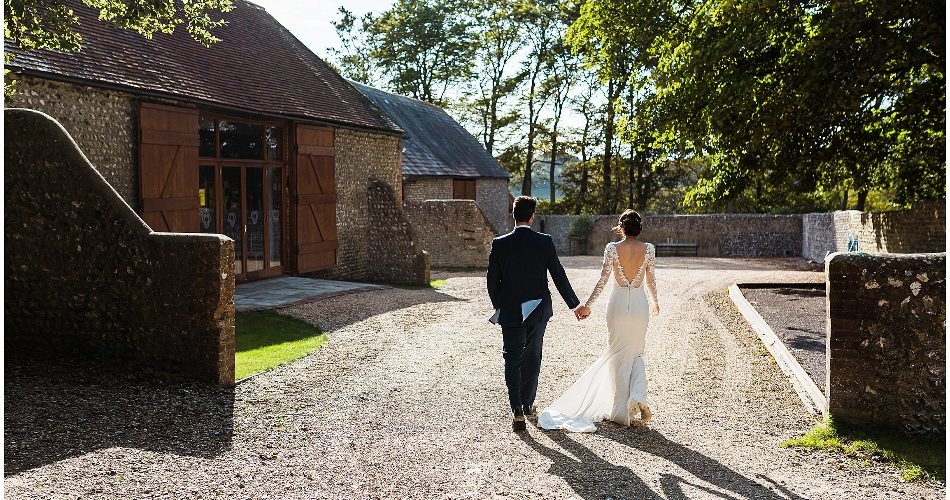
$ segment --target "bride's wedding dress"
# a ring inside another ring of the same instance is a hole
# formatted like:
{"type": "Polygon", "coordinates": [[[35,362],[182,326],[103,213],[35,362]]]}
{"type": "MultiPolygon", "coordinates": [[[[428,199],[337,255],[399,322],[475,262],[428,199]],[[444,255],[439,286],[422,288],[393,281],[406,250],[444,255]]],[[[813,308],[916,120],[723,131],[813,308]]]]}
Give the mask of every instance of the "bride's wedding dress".
{"type": "Polygon", "coordinates": [[[607,305],[606,318],[608,333],[608,348],[579,379],[556,401],[540,415],[538,422],[544,429],[563,429],[576,432],[592,432],[596,430],[595,423],[607,420],[629,426],[632,418],[643,408],[642,418],[649,419],[649,413],[646,409],[647,385],[642,355],[645,347],[645,337],[650,315],[650,303],[656,304],[655,271],[655,248],[648,242],[643,263],[633,279],[628,280],[620,263],[615,243],[607,243],[601,277],[586,304],[590,306],[603,290],[612,272],[615,277],[607,305]]]}

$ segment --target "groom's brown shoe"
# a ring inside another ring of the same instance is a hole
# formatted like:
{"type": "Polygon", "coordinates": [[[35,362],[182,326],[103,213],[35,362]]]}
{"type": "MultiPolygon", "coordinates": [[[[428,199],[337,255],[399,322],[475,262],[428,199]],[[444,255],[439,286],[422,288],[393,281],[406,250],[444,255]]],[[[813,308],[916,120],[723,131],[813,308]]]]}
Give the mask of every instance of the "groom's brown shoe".
{"type": "Polygon", "coordinates": [[[514,431],[522,431],[526,430],[526,423],[524,415],[516,415],[513,420],[512,427],[514,431]]]}

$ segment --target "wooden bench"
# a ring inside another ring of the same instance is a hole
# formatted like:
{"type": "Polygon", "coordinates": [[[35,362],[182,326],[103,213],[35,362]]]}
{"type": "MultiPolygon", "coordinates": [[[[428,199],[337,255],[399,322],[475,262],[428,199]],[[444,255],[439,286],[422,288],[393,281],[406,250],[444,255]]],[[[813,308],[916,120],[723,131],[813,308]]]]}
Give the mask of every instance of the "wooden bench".
{"type": "Polygon", "coordinates": [[[655,246],[657,256],[698,256],[698,244],[694,243],[657,243],[655,246]]]}

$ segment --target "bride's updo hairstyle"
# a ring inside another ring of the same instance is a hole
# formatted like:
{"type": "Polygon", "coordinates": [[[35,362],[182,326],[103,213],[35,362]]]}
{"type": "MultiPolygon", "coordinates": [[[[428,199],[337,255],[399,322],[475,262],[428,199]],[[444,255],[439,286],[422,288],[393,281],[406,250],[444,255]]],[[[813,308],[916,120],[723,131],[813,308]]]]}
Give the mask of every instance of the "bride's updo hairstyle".
{"type": "Polygon", "coordinates": [[[613,230],[622,236],[638,236],[642,230],[642,220],[640,214],[631,209],[627,209],[620,215],[618,225],[613,228],[613,230]]]}

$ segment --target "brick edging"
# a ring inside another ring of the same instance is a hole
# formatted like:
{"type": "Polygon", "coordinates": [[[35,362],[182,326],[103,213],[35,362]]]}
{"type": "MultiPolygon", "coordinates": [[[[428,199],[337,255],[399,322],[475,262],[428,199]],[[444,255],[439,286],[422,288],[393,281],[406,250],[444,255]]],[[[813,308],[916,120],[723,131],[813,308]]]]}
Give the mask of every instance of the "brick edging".
{"type": "Polygon", "coordinates": [[[824,395],[800,364],[761,316],[745,298],[740,289],[738,284],[734,284],[729,287],[729,296],[776,361],[783,373],[787,376],[796,392],[809,413],[813,415],[820,413],[824,415],[827,411],[826,399],[824,395]]]}

